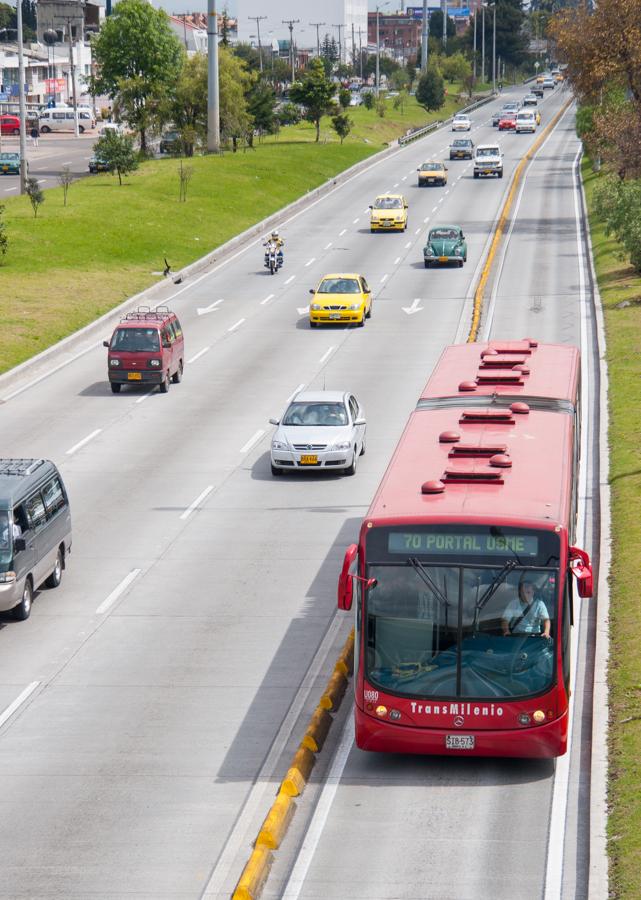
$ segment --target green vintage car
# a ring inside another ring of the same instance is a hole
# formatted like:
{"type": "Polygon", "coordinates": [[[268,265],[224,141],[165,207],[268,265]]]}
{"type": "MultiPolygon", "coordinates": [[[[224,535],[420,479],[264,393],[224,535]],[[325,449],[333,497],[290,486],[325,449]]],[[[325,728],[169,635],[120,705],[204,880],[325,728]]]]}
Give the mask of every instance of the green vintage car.
{"type": "Polygon", "coordinates": [[[0,174],[13,174],[20,175],[20,154],[17,152],[2,152],[0,155],[0,174]]]}
{"type": "Polygon", "coordinates": [[[456,225],[444,225],[430,228],[425,246],[423,250],[425,269],[433,265],[454,262],[461,268],[467,259],[467,247],[462,228],[456,225]]]}

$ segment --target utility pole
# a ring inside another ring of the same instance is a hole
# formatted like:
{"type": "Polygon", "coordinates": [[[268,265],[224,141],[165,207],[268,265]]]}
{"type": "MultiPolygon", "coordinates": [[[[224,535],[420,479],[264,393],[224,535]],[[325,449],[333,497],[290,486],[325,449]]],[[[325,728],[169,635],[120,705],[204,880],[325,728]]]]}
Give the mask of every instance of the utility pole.
{"type": "Polygon", "coordinates": [[[362,29],[359,25],[358,33],[359,37],[359,51],[360,73],[360,77],[362,82],[363,76],[363,65],[362,42],[362,29]]]}
{"type": "Polygon", "coordinates": [[[493,9],[493,38],[492,61],[493,83],[493,92],[496,93],[496,24],[496,2],[494,2],[493,9]]]}
{"type": "Polygon", "coordinates": [[[27,171],[26,148],[26,105],[24,87],[24,59],[23,36],[22,5],[21,0],[17,0],[17,32],[18,54],[19,96],[20,130],[19,140],[20,150],[20,193],[24,195],[26,188],[27,171]]]}
{"type": "Polygon", "coordinates": [[[354,23],[352,20],[351,27],[352,53],[352,66],[355,71],[356,68],[356,56],[355,33],[355,28],[354,23]]]}
{"type": "MultiPolygon", "coordinates": [[[[54,17],[65,23],[66,27],[67,37],[69,44],[69,71],[71,79],[72,99],[72,103],[74,114],[74,133],[77,138],[79,135],[79,128],[77,102],[76,80],[75,73],[75,67],[73,55],[72,20],[72,16],[58,16],[54,17]]],[[[76,18],[76,21],[83,21],[80,19],[76,18]]]]}
{"type": "Polygon", "coordinates": [[[259,55],[259,64],[260,72],[263,73],[263,66],[262,49],[260,35],[260,21],[267,19],[267,16],[249,16],[248,18],[256,22],[257,31],[257,35],[259,55]]]}
{"type": "Polygon", "coordinates": [[[378,98],[380,91],[380,42],[379,23],[380,15],[379,8],[377,5],[376,10],[376,76],[375,93],[378,98]]]}
{"type": "Polygon", "coordinates": [[[326,25],[326,22],[320,22],[318,23],[309,23],[311,27],[315,27],[317,36],[317,54],[320,58],[320,47],[319,28],[326,25]]]}
{"type": "Polygon", "coordinates": [[[483,3],[482,8],[482,46],[481,57],[482,55],[481,64],[481,80],[484,85],[485,83],[485,3],[483,3]]]}
{"type": "Polygon", "coordinates": [[[208,24],[207,28],[208,42],[208,89],[207,112],[207,148],[209,153],[220,153],[220,123],[219,98],[218,49],[218,24],[215,0],[208,0],[208,24]]]}
{"type": "Polygon", "coordinates": [[[282,24],[287,24],[289,29],[290,35],[290,45],[291,65],[292,85],[295,80],[295,59],[293,39],[293,29],[294,25],[299,23],[301,20],[282,20],[282,24]]]}
{"type": "Polygon", "coordinates": [[[474,49],[473,54],[473,84],[475,87],[477,76],[477,14],[478,10],[476,8],[474,11],[474,30],[473,45],[474,49]]]}
{"type": "Polygon", "coordinates": [[[426,73],[428,64],[429,44],[429,17],[428,0],[423,0],[423,11],[421,45],[421,71],[426,73]]]}
{"type": "Polygon", "coordinates": [[[342,65],[343,61],[342,51],[341,30],[345,28],[344,24],[333,24],[332,27],[338,29],[338,39],[339,61],[339,65],[342,65]]]}
{"type": "Polygon", "coordinates": [[[443,48],[445,48],[447,44],[447,23],[448,19],[447,10],[447,0],[442,0],[443,27],[442,32],[442,38],[443,48]]]}

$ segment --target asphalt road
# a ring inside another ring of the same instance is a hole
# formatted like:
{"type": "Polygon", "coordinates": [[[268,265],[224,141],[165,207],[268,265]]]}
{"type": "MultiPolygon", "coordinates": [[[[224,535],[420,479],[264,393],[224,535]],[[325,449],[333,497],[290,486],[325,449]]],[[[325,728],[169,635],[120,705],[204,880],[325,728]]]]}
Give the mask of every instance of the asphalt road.
{"type": "MultiPolygon", "coordinates": [[[[27,158],[30,176],[36,177],[43,188],[58,187],[57,177],[65,166],[69,166],[71,172],[79,176],[88,174],[88,161],[92,154],[92,148],[99,135],[98,131],[91,131],[77,137],[71,133],[64,132],[44,134],[39,135],[38,148],[34,148],[32,139],[27,136],[27,158]]],[[[0,179],[0,196],[19,193],[19,175],[3,175],[0,179]]],[[[19,137],[2,135],[2,151],[19,151],[19,137]]]]}
{"type": "MultiPolygon", "coordinates": [[[[415,169],[426,158],[443,156],[452,133],[441,131],[388,157],[283,224],[287,261],[278,277],[265,273],[257,240],[206,275],[176,289],[170,303],[184,323],[187,363],[184,381],[165,395],[128,391],[112,396],[106,378],[105,350],[88,337],[83,353],[31,387],[26,374],[0,394],[3,456],[47,456],[60,465],[72,500],[74,549],[60,589],[40,592],[28,622],[0,621],[0,712],[30,686],[33,692],[0,729],[0,897],[183,900],[229,896],[351,622],[335,610],[336,580],[345,546],[353,539],[409,413],[443,345],[465,338],[474,280],[509,181],[474,180],[469,162],[451,162],[447,188],[417,188],[415,169]],[[269,469],[270,416],[278,415],[299,385],[351,389],[365,406],[368,423],[367,451],[355,477],[271,477],[269,469]],[[310,329],[306,318],[308,290],[324,272],[362,270],[375,292],[373,316],[364,329],[310,329]],[[468,238],[468,264],[462,269],[424,270],[421,249],[428,223],[461,223],[468,238]],[[366,208],[377,192],[402,189],[410,203],[410,225],[406,234],[370,235],[366,208]]],[[[281,896],[292,873],[299,879],[294,896],[336,898],[527,898],[541,896],[544,886],[555,766],[550,762],[412,759],[374,756],[355,751],[342,727],[336,728],[279,856],[264,896],[281,896]],[[334,796],[323,795],[323,777],[340,742],[332,786],[334,796]],[[315,840],[302,840],[321,808],[328,811],[315,840]]],[[[532,336],[575,343],[581,338],[571,171],[577,145],[569,113],[537,157],[527,181],[491,313],[492,336],[532,336]]],[[[586,762],[573,753],[566,858],[569,896],[583,896],[582,806],[586,762]]],[[[507,177],[533,138],[503,134],[507,177]]],[[[492,104],[473,114],[475,142],[498,136],[488,123],[492,104]]],[[[560,90],[543,103],[544,124],[561,105],[560,90]]],[[[581,671],[575,699],[578,716],[583,710],[581,671]]],[[[351,719],[345,702],[340,723],[351,719]]]]}

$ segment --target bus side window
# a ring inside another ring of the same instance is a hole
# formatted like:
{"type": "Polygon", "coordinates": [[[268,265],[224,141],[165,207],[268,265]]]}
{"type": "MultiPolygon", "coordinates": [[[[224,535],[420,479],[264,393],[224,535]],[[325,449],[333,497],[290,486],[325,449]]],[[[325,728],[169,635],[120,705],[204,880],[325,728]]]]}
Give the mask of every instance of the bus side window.
{"type": "Polygon", "coordinates": [[[563,676],[566,689],[569,692],[571,661],[571,630],[573,623],[573,589],[572,576],[568,574],[565,583],[565,587],[563,603],[562,640],[563,676]]]}

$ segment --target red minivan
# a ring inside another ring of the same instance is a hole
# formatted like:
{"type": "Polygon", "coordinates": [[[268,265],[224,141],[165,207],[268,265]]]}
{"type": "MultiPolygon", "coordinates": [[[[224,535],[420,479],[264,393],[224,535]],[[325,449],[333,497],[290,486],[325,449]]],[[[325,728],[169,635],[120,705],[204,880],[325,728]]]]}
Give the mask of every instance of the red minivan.
{"type": "Polygon", "coordinates": [[[19,135],[20,131],[20,120],[18,116],[10,114],[4,114],[0,116],[0,133],[3,135],[19,135]]]}
{"type": "Polygon", "coordinates": [[[124,316],[115,329],[110,341],[104,341],[103,345],[108,348],[108,375],[112,392],[119,393],[123,384],[159,384],[161,392],[166,393],[169,389],[170,380],[177,384],[181,381],[184,367],[184,336],[177,316],[166,307],[160,306],[153,309],[142,307],[124,316]]]}

